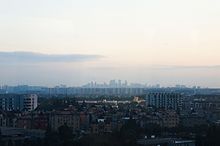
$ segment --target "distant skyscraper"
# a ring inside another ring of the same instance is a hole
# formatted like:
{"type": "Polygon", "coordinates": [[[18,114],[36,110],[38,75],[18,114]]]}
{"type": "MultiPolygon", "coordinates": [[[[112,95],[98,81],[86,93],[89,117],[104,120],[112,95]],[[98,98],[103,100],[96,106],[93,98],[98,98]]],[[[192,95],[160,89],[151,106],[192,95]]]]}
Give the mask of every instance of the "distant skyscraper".
{"type": "Polygon", "coordinates": [[[110,79],[109,86],[114,88],[115,86],[116,88],[116,81],[115,80],[111,80],[110,79]]]}
{"type": "Polygon", "coordinates": [[[126,88],[128,85],[128,83],[126,79],[124,84],[126,88]]]}
{"type": "Polygon", "coordinates": [[[121,87],[122,85],[121,80],[118,80],[118,87],[121,87]]]}

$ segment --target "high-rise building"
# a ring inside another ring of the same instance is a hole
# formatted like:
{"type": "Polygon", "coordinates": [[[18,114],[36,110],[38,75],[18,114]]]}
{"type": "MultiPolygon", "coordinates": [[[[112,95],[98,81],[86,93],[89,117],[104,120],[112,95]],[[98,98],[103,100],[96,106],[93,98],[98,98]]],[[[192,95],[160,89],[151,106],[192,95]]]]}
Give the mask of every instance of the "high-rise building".
{"type": "Polygon", "coordinates": [[[182,95],[178,93],[148,93],[146,97],[147,99],[146,98],[147,103],[149,106],[153,106],[157,108],[171,109],[176,110],[181,110],[182,108],[182,95]]]}
{"type": "Polygon", "coordinates": [[[4,94],[0,95],[0,108],[1,110],[10,111],[14,111],[18,110],[20,111],[22,110],[31,111],[37,108],[38,98],[38,96],[34,94],[28,95],[9,94],[4,94]]]}
{"type": "Polygon", "coordinates": [[[121,80],[118,80],[118,87],[121,87],[122,85],[122,84],[121,80]]]}
{"type": "Polygon", "coordinates": [[[109,85],[111,88],[115,88],[116,86],[116,81],[114,80],[110,80],[109,85]]]}
{"type": "Polygon", "coordinates": [[[28,111],[31,111],[37,108],[37,103],[38,105],[37,101],[38,99],[37,95],[33,94],[30,94],[32,95],[24,96],[22,100],[23,104],[23,108],[28,111]]]}

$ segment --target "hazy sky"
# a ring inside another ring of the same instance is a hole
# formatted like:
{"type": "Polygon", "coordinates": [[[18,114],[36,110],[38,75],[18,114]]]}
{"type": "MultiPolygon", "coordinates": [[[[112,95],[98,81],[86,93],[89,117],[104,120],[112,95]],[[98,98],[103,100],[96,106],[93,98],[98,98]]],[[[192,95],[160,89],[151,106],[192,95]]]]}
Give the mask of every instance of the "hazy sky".
{"type": "Polygon", "coordinates": [[[131,82],[139,82],[153,84],[160,83],[165,86],[179,84],[208,86],[211,87],[220,87],[220,0],[186,0],[182,1],[174,0],[66,0],[0,0],[0,84],[18,84],[47,85],[66,84],[71,86],[83,84],[87,82],[96,80],[102,82],[112,79],[118,79],[127,80],[131,82]]]}

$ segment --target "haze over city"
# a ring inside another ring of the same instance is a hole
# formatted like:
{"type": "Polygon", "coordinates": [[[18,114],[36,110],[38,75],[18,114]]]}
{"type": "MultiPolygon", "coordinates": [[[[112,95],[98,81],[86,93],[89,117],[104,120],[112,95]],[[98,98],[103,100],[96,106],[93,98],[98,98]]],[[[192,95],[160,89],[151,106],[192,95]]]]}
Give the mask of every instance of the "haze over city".
{"type": "Polygon", "coordinates": [[[81,1],[69,0],[60,1],[56,0],[40,0],[36,1],[20,0],[19,1],[13,0],[8,1],[0,0],[0,77],[0,84],[16,85],[20,84],[53,86],[59,84],[65,84],[69,86],[73,86],[82,85],[91,81],[104,82],[113,79],[127,80],[130,82],[135,82],[153,84],[160,84],[163,86],[172,86],[176,84],[183,84],[189,86],[199,85],[205,87],[220,87],[220,40],[220,31],[219,27],[220,21],[220,1],[214,0],[196,0],[192,1],[158,0],[149,1],[143,0],[136,1],[128,0],[113,0],[109,1],[97,0],[90,1],[86,0],[81,1]]]}

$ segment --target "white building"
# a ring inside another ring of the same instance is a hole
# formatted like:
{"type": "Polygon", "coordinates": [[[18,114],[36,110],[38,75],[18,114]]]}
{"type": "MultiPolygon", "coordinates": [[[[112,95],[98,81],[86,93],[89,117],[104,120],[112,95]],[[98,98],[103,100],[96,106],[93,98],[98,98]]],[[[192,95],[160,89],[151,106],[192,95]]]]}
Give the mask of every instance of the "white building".
{"type": "Polygon", "coordinates": [[[32,94],[28,96],[25,96],[23,99],[23,108],[27,110],[27,111],[31,111],[37,108],[38,99],[37,95],[33,94],[32,94]]]}

